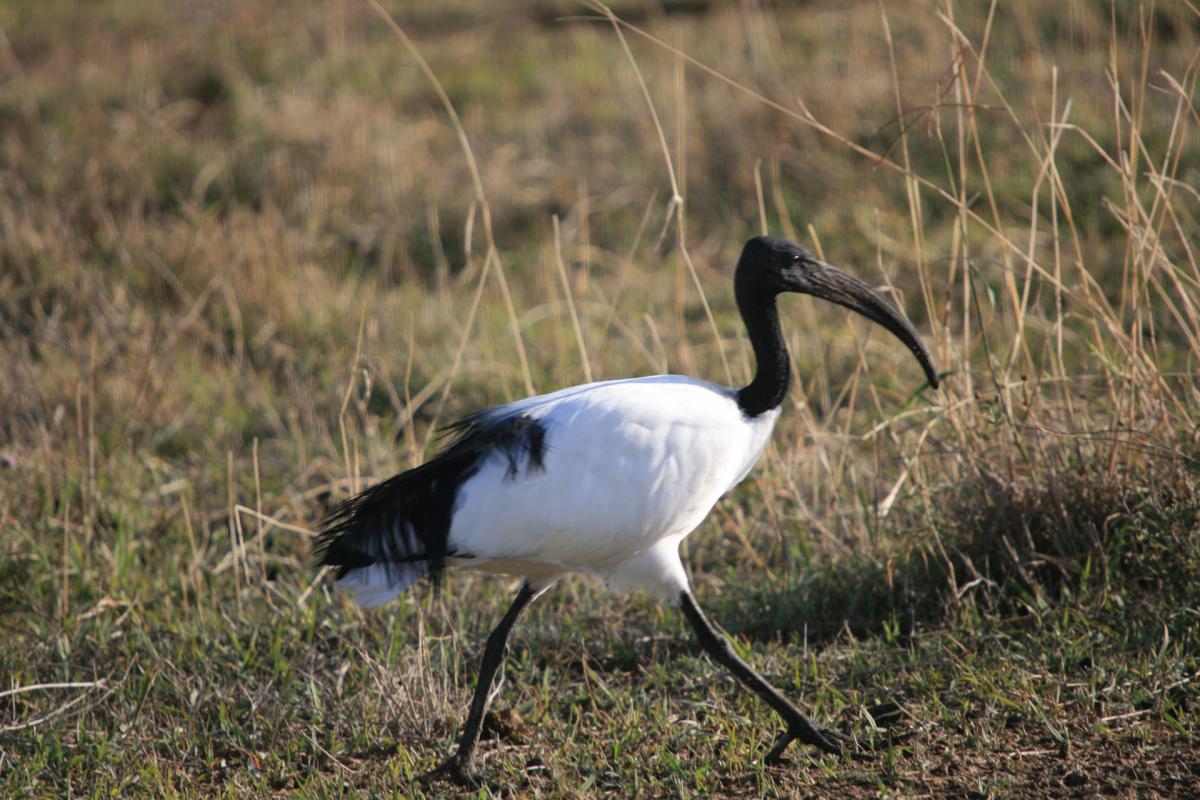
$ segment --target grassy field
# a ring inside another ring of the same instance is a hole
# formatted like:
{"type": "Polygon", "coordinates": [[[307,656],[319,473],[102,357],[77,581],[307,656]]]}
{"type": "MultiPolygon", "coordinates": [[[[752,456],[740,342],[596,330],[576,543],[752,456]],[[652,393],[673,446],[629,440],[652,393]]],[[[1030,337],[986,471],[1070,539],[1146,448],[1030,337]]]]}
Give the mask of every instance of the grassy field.
{"type": "Polygon", "coordinates": [[[7,796],[443,796],[454,788],[417,780],[449,752],[465,713],[484,639],[514,594],[515,581],[452,573],[440,593],[419,592],[365,613],[311,567],[310,537],[330,504],[435,452],[437,426],[481,407],[585,380],[674,371],[730,383],[748,378],[750,352],[732,300],[731,271],[742,241],[762,231],[793,237],[873,284],[890,287],[949,375],[935,393],[891,336],[806,298],[782,304],[796,378],[773,443],[750,479],[725,499],[684,546],[698,599],[749,660],[815,718],[861,745],[839,760],[793,746],[787,766],[761,765],[777,719],[698,651],[679,613],[572,578],[541,599],[518,627],[480,752],[487,784],[476,796],[1194,797],[1200,794],[1200,382],[1200,13],[1188,2],[630,2],[606,10],[572,3],[386,2],[397,29],[368,2],[49,0],[0,3],[0,794],[7,796]]]}

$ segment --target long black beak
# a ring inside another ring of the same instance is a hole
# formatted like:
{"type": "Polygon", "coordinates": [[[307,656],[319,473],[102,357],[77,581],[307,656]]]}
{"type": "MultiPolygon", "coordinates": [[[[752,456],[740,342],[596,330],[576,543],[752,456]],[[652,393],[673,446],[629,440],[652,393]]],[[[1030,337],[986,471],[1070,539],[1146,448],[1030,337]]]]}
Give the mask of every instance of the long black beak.
{"type": "Polygon", "coordinates": [[[890,300],[860,280],[826,263],[816,261],[815,266],[806,276],[807,280],[804,292],[850,309],[888,329],[908,347],[920,364],[932,388],[937,388],[939,383],[937,369],[929,352],[910,323],[890,300]]]}

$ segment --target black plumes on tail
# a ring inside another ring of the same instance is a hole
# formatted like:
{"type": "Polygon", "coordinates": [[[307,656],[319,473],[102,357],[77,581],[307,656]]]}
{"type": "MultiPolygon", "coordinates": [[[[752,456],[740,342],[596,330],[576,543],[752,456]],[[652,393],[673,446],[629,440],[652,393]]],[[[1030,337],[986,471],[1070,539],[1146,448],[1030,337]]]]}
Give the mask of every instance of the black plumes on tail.
{"type": "Polygon", "coordinates": [[[319,565],[337,567],[336,577],[340,579],[350,570],[378,563],[397,566],[422,561],[428,564],[430,574],[436,582],[445,564],[452,506],[459,487],[478,470],[477,463],[461,458],[450,459],[439,457],[417,468],[395,476],[365,490],[335,506],[323,523],[316,544],[319,565]]]}
{"type": "Polygon", "coordinates": [[[315,546],[318,565],[336,567],[336,578],[342,578],[351,570],[377,564],[395,566],[398,577],[401,565],[424,562],[436,586],[449,556],[470,557],[467,553],[451,552],[448,541],[456,499],[463,484],[476,474],[492,453],[507,459],[506,480],[516,479],[523,463],[527,471],[542,471],[546,444],[546,430],[541,422],[520,414],[503,415],[502,409],[491,409],[454,422],[445,429],[455,437],[443,451],[426,463],[368,488],[334,507],[322,524],[315,546]]]}

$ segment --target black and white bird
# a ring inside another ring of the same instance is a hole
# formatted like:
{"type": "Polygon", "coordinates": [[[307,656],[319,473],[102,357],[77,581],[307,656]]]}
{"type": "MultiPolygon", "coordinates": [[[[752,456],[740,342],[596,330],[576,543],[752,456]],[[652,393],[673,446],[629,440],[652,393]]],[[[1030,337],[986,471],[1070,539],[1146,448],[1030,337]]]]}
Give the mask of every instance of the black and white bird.
{"type": "Polygon", "coordinates": [[[765,759],[776,763],[793,738],[834,754],[841,748],[741,658],[702,613],[693,596],[679,554],[680,542],[703,521],[719,498],[747,476],[767,444],[790,383],[789,361],[775,301],[784,292],[806,293],[846,307],[887,328],[911,350],[934,388],[939,383],[934,361],[909,322],[891,302],[863,282],[815,258],[792,241],[762,235],[746,242],[734,275],[735,296],[758,364],[752,382],[735,389],[685,376],[663,375],[585,384],[483,410],[449,426],[454,439],[432,460],[369,488],[334,508],[324,523],[317,547],[320,563],[335,568],[340,585],[352,590],[363,607],[384,604],[425,576],[437,577],[446,566],[521,576],[524,580],[513,604],[488,639],[470,712],[457,751],[434,773],[469,782],[472,756],[511,628],[527,605],[567,573],[586,573],[620,590],[645,589],[681,609],[704,649],[777,712],[786,726],[765,759]]]}

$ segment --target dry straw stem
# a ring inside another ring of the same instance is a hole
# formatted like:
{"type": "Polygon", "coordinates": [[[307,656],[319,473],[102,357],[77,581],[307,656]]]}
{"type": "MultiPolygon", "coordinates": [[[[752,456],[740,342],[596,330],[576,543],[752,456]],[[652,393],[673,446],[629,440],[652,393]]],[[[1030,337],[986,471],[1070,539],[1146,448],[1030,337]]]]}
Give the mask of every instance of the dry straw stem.
{"type": "Polygon", "coordinates": [[[561,283],[564,292],[577,342],[584,381],[590,383],[593,377],[582,330],[571,287],[562,255],[560,225],[558,215],[552,216],[554,243],[554,257],[561,283]]]}
{"type": "MultiPolygon", "coordinates": [[[[109,687],[105,680],[80,682],[60,682],[42,683],[18,687],[0,692],[0,699],[37,691],[54,691],[66,689],[83,689],[88,690],[74,697],[45,714],[30,720],[0,727],[0,734],[27,730],[48,723],[65,714],[89,698],[91,689],[103,689],[109,687]]],[[[116,689],[110,689],[109,694],[116,689]]]]}
{"type": "Polygon", "coordinates": [[[594,7],[608,18],[637,79],[640,88],[652,118],[662,152],[672,190],[672,196],[668,204],[665,226],[674,214],[678,224],[678,246],[700,300],[711,329],[727,382],[733,383],[732,373],[724,349],[724,344],[710,305],[687,246],[687,237],[685,200],[678,182],[669,147],[651,95],[631,50],[621,30],[622,21],[606,6],[598,3],[594,7]]]}
{"type": "MultiPolygon", "coordinates": [[[[402,43],[431,85],[451,120],[468,166],[475,191],[476,201],[481,209],[487,250],[476,298],[473,302],[464,327],[463,336],[435,414],[435,420],[439,418],[452,384],[452,380],[461,365],[461,358],[472,329],[478,307],[478,298],[482,291],[490,267],[494,268],[501,289],[525,383],[525,389],[528,394],[535,394],[535,389],[518,320],[495,240],[490,209],[474,154],[465,130],[451,101],[440,81],[417,47],[378,0],[366,0],[402,43]]],[[[425,446],[429,445],[428,437],[425,446]]]]}

